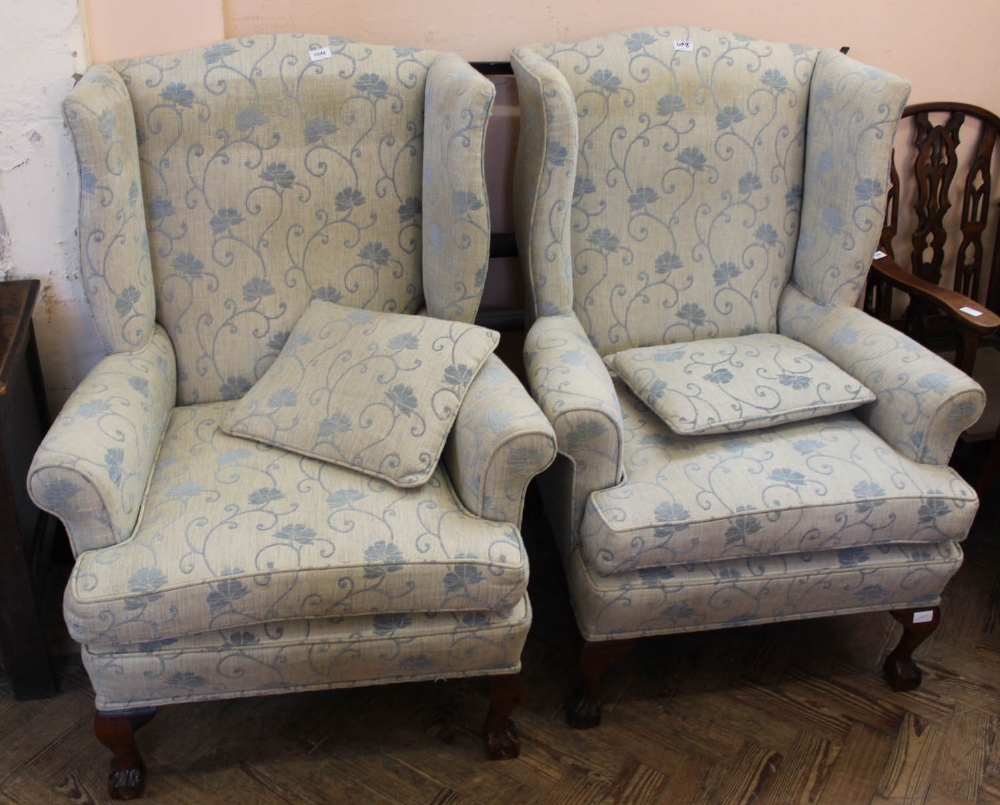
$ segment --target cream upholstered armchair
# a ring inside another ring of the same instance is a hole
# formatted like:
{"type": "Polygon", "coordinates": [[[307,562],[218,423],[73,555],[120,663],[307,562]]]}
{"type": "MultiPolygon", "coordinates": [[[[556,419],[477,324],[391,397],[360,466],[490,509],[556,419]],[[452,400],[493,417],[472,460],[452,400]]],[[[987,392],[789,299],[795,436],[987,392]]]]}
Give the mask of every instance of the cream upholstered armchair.
{"type": "Polygon", "coordinates": [[[77,559],[65,596],[65,617],[96,691],[96,735],[115,752],[111,792],[130,797],[142,787],[142,762],[132,733],[162,704],[336,687],[484,675],[494,680],[485,731],[492,757],[516,756],[518,745],[507,718],[521,696],[520,653],[530,622],[526,558],[518,528],[526,485],[556,454],[548,421],[513,375],[492,353],[497,334],[474,324],[486,271],[489,231],[481,150],[494,87],[457,56],[412,48],[369,46],[336,38],[281,35],[228,41],[189,52],[93,67],[64,103],[80,162],[82,280],[108,353],[69,400],[35,457],[28,482],[33,500],[64,521],[77,559]]]}
{"type": "Polygon", "coordinates": [[[880,233],[892,137],[909,90],[905,81],[830,50],[768,42],[706,28],[669,27],[612,34],[601,39],[522,46],[512,53],[523,117],[516,168],[517,235],[533,303],[524,357],[532,392],[554,425],[560,457],[543,476],[546,508],[556,534],[583,643],[582,686],[567,706],[572,723],[591,727],[601,719],[596,685],[603,670],[642,636],[887,609],[904,625],[903,638],[884,666],[893,687],[915,687],[921,678],[910,653],[936,627],[941,590],[961,564],[961,547],[978,505],[974,492],[947,464],[957,436],[983,409],[982,389],[944,361],[856,308],[880,233]]]}

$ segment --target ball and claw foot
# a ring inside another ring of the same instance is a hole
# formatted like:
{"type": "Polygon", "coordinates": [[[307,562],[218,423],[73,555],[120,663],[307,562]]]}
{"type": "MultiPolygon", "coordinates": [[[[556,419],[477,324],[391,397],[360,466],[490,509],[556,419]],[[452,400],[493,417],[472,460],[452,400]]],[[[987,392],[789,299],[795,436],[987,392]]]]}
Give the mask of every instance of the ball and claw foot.
{"type": "Polygon", "coordinates": [[[486,731],[486,746],[488,755],[491,760],[505,760],[518,758],[520,754],[520,740],[513,720],[508,720],[505,729],[501,731],[486,731]]]}
{"type": "Polygon", "coordinates": [[[934,632],[940,621],[940,611],[937,606],[925,609],[918,609],[890,611],[890,615],[903,626],[903,633],[898,645],[888,656],[883,666],[883,673],[889,685],[896,691],[905,692],[915,690],[921,683],[923,674],[912,658],[913,651],[934,632]]]}
{"type": "Polygon", "coordinates": [[[580,690],[576,690],[566,702],[567,719],[571,727],[578,730],[594,728],[601,724],[601,703],[597,697],[588,697],[580,690]]]}
{"type": "Polygon", "coordinates": [[[906,692],[914,690],[920,686],[922,679],[922,673],[918,667],[911,658],[901,656],[894,652],[887,657],[883,667],[883,672],[890,687],[899,692],[906,692]]]}

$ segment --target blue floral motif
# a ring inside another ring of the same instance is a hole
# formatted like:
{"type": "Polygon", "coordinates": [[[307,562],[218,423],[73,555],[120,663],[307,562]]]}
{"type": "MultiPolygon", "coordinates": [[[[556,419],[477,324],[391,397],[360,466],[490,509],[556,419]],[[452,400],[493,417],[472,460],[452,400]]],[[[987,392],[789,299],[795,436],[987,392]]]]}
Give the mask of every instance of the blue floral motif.
{"type": "Polygon", "coordinates": [[[761,79],[761,82],[766,86],[778,92],[780,92],[788,88],[788,80],[778,69],[767,69],[761,79]]]}
{"type": "Polygon", "coordinates": [[[599,249],[610,253],[617,252],[619,245],[619,238],[607,229],[603,228],[598,228],[588,237],[587,241],[599,249]]]}
{"type": "Polygon", "coordinates": [[[468,563],[459,563],[454,565],[452,570],[444,576],[443,582],[446,590],[453,593],[463,591],[468,591],[469,587],[479,584],[486,578],[482,571],[475,565],[468,563]]]}
{"type": "Polygon", "coordinates": [[[445,369],[444,376],[444,381],[447,385],[461,387],[467,386],[472,380],[474,376],[473,370],[465,364],[453,364],[445,369]]]}
{"type": "Polygon", "coordinates": [[[656,42],[656,38],[647,31],[639,31],[632,34],[626,39],[625,44],[628,51],[634,53],[640,51],[645,47],[656,42]]]}
{"type": "Polygon", "coordinates": [[[856,196],[859,201],[869,201],[873,199],[879,200],[883,197],[885,190],[880,180],[871,178],[863,178],[856,183],[855,191],[856,196]]]}
{"type": "Polygon", "coordinates": [[[457,190],[453,192],[452,201],[453,212],[457,216],[463,216],[471,211],[475,211],[483,208],[483,202],[476,193],[465,191],[457,190]]]}
{"type": "Polygon", "coordinates": [[[762,189],[763,185],[760,178],[756,173],[748,172],[739,179],[738,185],[740,194],[746,195],[758,190],[762,189]]]}
{"type": "Polygon", "coordinates": [[[302,545],[311,545],[317,535],[316,531],[305,524],[301,523],[285,525],[275,533],[275,537],[302,545]]]}
{"type": "Polygon", "coordinates": [[[673,270],[678,269],[683,267],[683,262],[680,257],[672,252],[664,252],[657,256],[654,262],[654,267],[657,274],[664,275],[673,270]]]}
{"type": "Polygon", "coordinates": [[[716,116],[717,129],[722,130],[730,127],[734,124],[745,120],[745,114],[738,107],[732,106],[726,106],[719,110],[716,116]]]}
{"type": "Polygon", "coordinates": [[[918,510],[918,522],[925,524],[931,523],[950,514],[952,510],[945,500],[932,498],[924,501],[918,510]]]}
{"type": "Polygon", "coordinates": [[[287,167],[286,163],[278,163],[272,162],[261,172],[260,178],[267,182],[271,182],[283,188],[288,189],[294,185],[295,179],[295,173],[287,167]]]}
{"type": "Polygon", "coordinates": [[[422,203],[421,199],[411,196],[404,201],[404,203],[399,206],[398,211],[400,222],[403,223],[414,221],[422,214],[422,203]]]}
{"type": "Polygon", "coordinates": [[[700,171],[704,170],[708,160],[704,153],[698,147],[692,146],[688,146],[683,149],[677,158],[677,162],[690,168],[695,171],[700,171]]]}
{"type": "Polygon", "coordinates": [[[685,102],[681,96],[674,94],[666,94],[659,99],[657,103],[657,114],[662,117],[666,117],[677,112],[683,111],[686,107],[685,102]]]}
{"type": "Polygon", "coordinates": [[[842,568],[855,567],[870,561],[871,557],[863,547],[854,547],[837,551],[838,562],[842,568]]]}
{"type": "Polygon", "coordinates": [[[292,388],[285,388],[272,393],[268,398],[267,403],[269,407],[276,408],[285,407],[294,408],[298,403],[298,395],[292,388]]]}
{"type": "Polygon", "coordinates": [[[693,326],[703,326],[707,320],[707,312],[696,303],[688,302],[681,306],[677,314],[679,318],[690,323],[693,326]]]}
{"type": "Polygon", "coordinates": [[[206,64],[214,64],[219,62],[228,56],[234,55],[238,52],[232,45],[227,42],[221,42],[206,47],[203,53],[204,60],[206,64]]]}
{"type": "Polygon", "coordinates": [[[379,636],[386,636],[394,634],[398,631],[406,628],[410,626],[412,622],[411,616],[407,613],[385,613],[373,616],[373,633],[379,636]]]}
{"type": "Polygon", "coordinates": [[[398,546],[393,543],[381,540],[366,548],[364,555],[366,565],[364,573],[366,579],[380,578],[387,573],[397,572],[402,569],[406,559],[398,546]]]}
{"type": "Polygon", "coordinates": [[[391,252],[379,241],[365,243],[359,253],[360,260],[372,262],[378,265],[387,265],[391,257],[391,252]]]}
{"type": "Polygon", "coordinates": [[[263,487],[249,494],[248,499],[249,506],[261,506],[283,499],[284,495],[281,491],[275,488],[263,487]]]}
{"type": "Polygon", "coordinates": [[[239,579],[225,578],[217,582],[207,597],[206,602],[212,611],[228,609],[239,600],[246,597],[250,592],[246,584],[239,579]]]}
{"type": "Polygon", "coordinates": [[[248,390],[252,387],[253,381],[243,376],[230,376],[220,385],[220,394],[223,399],[227,400],[238,399],[244,396],[248,390]]]}
{"type": "Polygon", "coordinates": [[[785,374],[779,375],[778,379],[781,385],[797,390],[803,390],[809,388],[812,382],[808,376],[797,374],[785,374]]]}
{"type": "Polygon", "coordinates": [[[771,471],[768,476],[772,480],[780,483],[792,485],[803,485],[807,482],[805,476],[800,472],[787,468],[778,468],[771,471]]]}
{"type": "Polygon", "coordinates": [[[342,212],[351,210],[355,207],[363,206],[366,202],[364,195],[358,188],[352,187],[345,187],[335,196],[335,206],[337,210],[342,212]]]}
{"type": "Polygon", "coordinates": [[[342,489],[331,493],[327,499],[327,503],[330,508],[342,508],[348,506],[365,498],[365,494],[356,489],[342,489]]]}
{"type": "Polygon", "coordinates": [[[621,85],[621,79],[614,75],[612,71],[605,69],[598,69],[589,77],[589,83],[599,89],[609,93],[616,93],[619,89],[621,85]]]}
{"type": "Polygon", "coordinates": [[[419,404],[416,396],[412,387],[404,384],[396,384],[385,392],[386,396],[395,407],[404,415],[409,415],[413,413],[419,404]]]}
{"type": "Polygon", "coordinates": [[[109,477],[116,486],[120,486],[122,479],[122,467],[125,456],[124,451],[118,447],[108,448],[105,452],[104,459],[105,467],[109,477]]]}
{"type": "Polygon", "coordinates": [[[756,229],[754,233],[754,238],[762,242],[765,247],[770,247],[777,244],[779,237],[777,231],[769,224],[763,224],[756,229]]]}
{"type": "Polygon", "coordinates": [[[704,375],[703,379],[714,384],[729,384],[733,379],[733,374],[728,368],[718,368],[704,375]]]}
{"type": "Polygon", "coordinates": [[[713,280],[716,286],[721,286],[740,276],[741,272],[739,268],[732,262],[724,262],[716,267],[713,273],[713,280]]]}
{"type": "Polygon", "coordinates": [[[210,218],[210,226],[214,234],[218,235],[241,223],[244,219],[236,209],[232,208],[221,208],[210,218]]]}
{"type": "Polygon", "coordinates": [[[243,297],[246,302],[251,303],[258,301],[265,297],[274,295],[275,291],[274,287],[270,281],[262,277],[252,277],[243,287],[243,297]]]}
{"type": "Polygon", "coordinates": [[[168,217],[176,215],[176,212],[172,202],[169,198],[161,197],[157,197],[152,199],[147,208],[148,215],[151,221],[156,222],[161,221],[168,217]]]}
{"type": "Polygon", "coordinates": [[[321,421],[318,430],[318,435],[325,438],[340,433],[346,433],[353,430],[353,424],[350,417],[341,412],[334,412],[321,421]]]}
{"type": "Polygon", "coordinates": [[[267,115],[263,111],[256,107],[247,107],[240,111],[237,116],[236,121],[237,129],[242,132],[249,131],[258,126],[266,125],[268,121],[267,115]]]}
{"type": "Polygon", "coordinates": [[[204,270],[204,263],[191,253],[180,253],[171,261],[171,266],[176,270],[193,278],[199,278],[202,274],[204,270]]]}
{"type": "Polygon", "coordinates": [[[640,187],[628,198],[629,207],[632,212],[636,212],[651,204],[655,203],[659,199],[659,195],[652,188],[646,187],[640,187]]]}
{"type": "Polygon", "coordinates": [[[161,93],[161,97],[167,102],[188,108],[192,107],[195,99],[194,92],[183,83],[169,83],[161,93]]]}
{"type": "Polygon", "coordinates": [[[340,129],[334,122],[325,117],[309,119],[303,129],[304,140],[311,145],[320,142],[325,138],[334,134],[340,129]]]}
{"type": "Polygon", "coordinates": [[[354,85],[357,90],[378,99],[385,99],[388,94],[388,83],[377,74],[369,73],[364,73],[359,78],[354,85]]]}
{"type": "Polygon", "coordinates": [[[115,307],[120,316],[124,316],[133,310],[137,302],[141,299],[142,295],[138,289],[130,285],[119,293],[115,302],[115,307]]]}
{"type": "Polygon", "coordinates": [[[545,155],[546,161],[552,165],[558,167],[564,165],[569,155],[567,148],[559,142],[552,141],[547,144],[545,155]]]}

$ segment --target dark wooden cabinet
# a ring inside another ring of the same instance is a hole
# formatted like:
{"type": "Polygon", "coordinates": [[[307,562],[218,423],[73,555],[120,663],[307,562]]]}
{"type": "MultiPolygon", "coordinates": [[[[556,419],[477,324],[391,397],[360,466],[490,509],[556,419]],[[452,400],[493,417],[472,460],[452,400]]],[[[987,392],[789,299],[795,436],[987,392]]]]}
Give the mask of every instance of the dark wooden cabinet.
{"type": "Polygon", "coordinates": [[[14,280],[0,283],[0,658],[17,698],[41,698],[55,693],[55,681],[43,626],[41,597],[44,591],[44,577],[48,568],[53,529],[49,517],[35,507],[28,496],[26,485],[27,472],[34,453],[48,426],[48,414],[31,315],[39,290],[39,280],[14,280]]]}

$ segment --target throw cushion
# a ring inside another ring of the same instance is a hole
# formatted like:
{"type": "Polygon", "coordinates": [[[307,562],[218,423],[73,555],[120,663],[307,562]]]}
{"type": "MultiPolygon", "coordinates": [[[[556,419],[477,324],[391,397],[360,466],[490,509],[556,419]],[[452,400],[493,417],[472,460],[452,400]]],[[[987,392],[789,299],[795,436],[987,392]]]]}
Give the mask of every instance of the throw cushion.
{"type": "Polygon", "coordinates": [[[359,471],[404,488],[422,485],[434,470],[467,389],[499,338],[498,333],[478,326],[421,316],[372,312],[318,300],[309,304],[275,362],[224,419],[221,429],[235,436],[241,436],[359,471]]]}
{"type": "Polygon", "coordinates": [[[686,435],[720,433],[764,428],[775,424],[812,418],[848,410],[874,400],[876,396],[865,386],[811,348],[778,334],[758,334],[631,349],[605,356],[605,363],[676,433],[686,435]]]}

